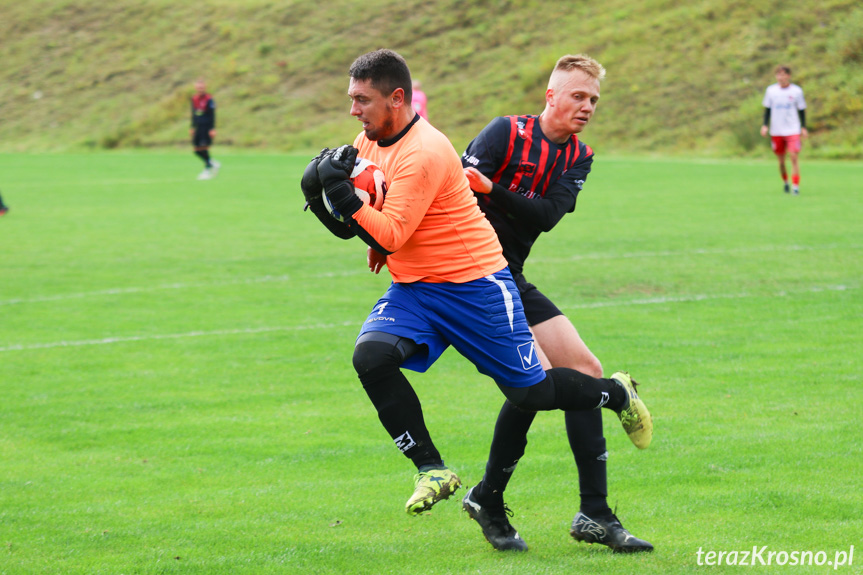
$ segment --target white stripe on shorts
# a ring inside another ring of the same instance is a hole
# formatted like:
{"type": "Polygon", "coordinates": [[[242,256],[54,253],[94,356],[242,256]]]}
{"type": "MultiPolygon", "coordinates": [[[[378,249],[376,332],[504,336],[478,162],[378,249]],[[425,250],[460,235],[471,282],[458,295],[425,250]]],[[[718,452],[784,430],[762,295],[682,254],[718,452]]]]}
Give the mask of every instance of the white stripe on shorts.
{"type": "Polygon", "coordinates": [[[514,319],[513,309],[514,311],[512,296],[503,281],[499,280],[492,275],[489,275],[484,278],[496,284],[501,290],[506,308],[511,331],[514,331],[513,323],[514,319]]]}

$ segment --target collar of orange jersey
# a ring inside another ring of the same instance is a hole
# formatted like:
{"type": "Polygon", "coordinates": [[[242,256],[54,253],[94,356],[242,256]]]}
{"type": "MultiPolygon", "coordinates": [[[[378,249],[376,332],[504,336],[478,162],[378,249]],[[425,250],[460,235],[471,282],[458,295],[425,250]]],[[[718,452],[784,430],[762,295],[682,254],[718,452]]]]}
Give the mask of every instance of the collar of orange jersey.
{"type": "Polygon", "coordinates": [[[387,147],[393,145],[406,135],[413,125],[417,123],[420,118],[419,114],[415,113],[414,117],[408,125],[400,132],[392,138],[388,139],[380,139],[377,143],[379,147],[387,147]]]}

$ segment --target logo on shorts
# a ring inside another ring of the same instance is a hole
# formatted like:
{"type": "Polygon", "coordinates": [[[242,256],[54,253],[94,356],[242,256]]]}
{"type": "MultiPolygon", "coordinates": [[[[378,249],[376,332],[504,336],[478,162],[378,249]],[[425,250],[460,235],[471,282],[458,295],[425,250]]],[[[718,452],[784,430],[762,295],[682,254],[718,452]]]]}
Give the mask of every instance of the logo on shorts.
{"type": "Polygon", "coordinates": [[[522,364],[524,369],[527,371],[539,363],[533,340],[526,343],[522,344],[517,347],[522,364]]]}
{"type": "Polygon", "coordinates": [[[400,451],[405,452],[409,449],[417,445],[415,441],[412,438],[409,432],[405,431],[402,435],[394,439],[396,445],[400,451]]]}

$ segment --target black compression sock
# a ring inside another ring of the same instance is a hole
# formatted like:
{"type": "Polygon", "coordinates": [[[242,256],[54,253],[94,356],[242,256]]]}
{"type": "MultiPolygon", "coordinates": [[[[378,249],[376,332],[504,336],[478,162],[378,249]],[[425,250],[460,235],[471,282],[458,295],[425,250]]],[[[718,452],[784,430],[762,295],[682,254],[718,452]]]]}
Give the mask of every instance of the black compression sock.
{"type": "Polygon", "coordinates": [[[431,465],[437,468],[443,467],[443,462],[439,453],[433,443],[425,424],[420,402],[409,382],[397,367],[386,366],[372,369],[360,376],[364,389],[378,412],[379,419],[392,438],[398,448],[419,468],[426,465],[431,465]]]}
{"type": "Polygon", "coordinates": [[[502,503],[503,494],[516,468],[517,463],[524,454],[527,443],[527,433],[537,413],[521,410],[509,401],[505,401],[496,423],[488,461],[483,479],[476,487],[474,492],[479,500],[485,504],[502,503]]]}
{"type": "Polygon", "coordinates": [[[588,410],[603,407],[619,412],[629,399],[622,385],[614,380],[595,378],[573,369],[560,367],[546,370],[546,380],[527,388],[508,388],[498,385],[509,400],[525,409],[541,411],[557,409],[566,410],[588,410]]]}
{"type": "Polygon", "coordinates": [[[204,163],[206,168],[212,167],[210,156],[208,150],[194,150],[195,155],[199,157],[204,163]]]}
{"type": "Polygon", "coordinates": [[[607,504],[607,459],[606,442],[603,435],[602,418],[602,409],[588,411],[567,411],[565,417],[568,440],[577,466],[581,502],[579,510],[590,517],[605,516],[611,512],[607,504]]]}

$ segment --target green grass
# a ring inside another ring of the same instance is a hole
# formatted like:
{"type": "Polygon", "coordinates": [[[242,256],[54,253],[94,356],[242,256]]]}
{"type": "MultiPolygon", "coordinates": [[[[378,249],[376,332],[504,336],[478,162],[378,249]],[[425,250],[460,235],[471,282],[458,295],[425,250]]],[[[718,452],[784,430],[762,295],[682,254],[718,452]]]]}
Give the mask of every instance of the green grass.
{"type": "MultiPolygon", "coordinates": [[[[635,451],[612,418],[605,419],[610,458],[610,499],[627,528],[657,545],[652,556],[613,556],[602,547],[578,545],[566,533],[577,506],[576,476],[559,413],[538,416],[527,452],[508,493],[515,524],[532,549],[521,555],[495,553],[453,499],[416,519],[403,513],[414,471],[385,434],[349,363],[358,326],[389,280],[365,271],[363,244],[333,239],[302,206],[297,183],[307,156],[218,153],[223,173],[211,182],[194,181],[200,165],[190,153],[112,153],[108,154],[0,155],[3,197],[13,209],[0,220],[0,574],[484,573],[688,573],[697,570],[696,551],[741,551],[764,545],[775,551],[857,551],[853,573],[863,559],[860,338],[863,327],[863,209],[859,200],[863,164],[804,160],[802,196],[783,195],[773,161],[729,161],[599,157],[577,211],[537,244],[526,274],[565,310],[608,371],[627,368],[643,385],[643,395],[655,416],[656,436],[648,451],[635,451]]],[[[427,422],[448,463],[471,485],[480,479],[501,395],[492,383],[450,350],[427,375],[408,374],[423,401],[427,422]]],[[[770,568],[768,572],[823,573],[831,566],[770,568]]],[[[699,571],[738,573],[741,567],[704,567],[699,571]]]]}
{"type": "Polygon", "coordinates": [[[369,0],[358,6],[354,0],[332,0],[326,4],[295,0],[199,0],[191,3],[160,0],[27,0],[0,0],[0,152],[188,146],[188,100],[196,77],[205,75],[218,103],[218,144],[266,150],[315,151],[358,129],[348,112],[347,69],[359,54],[385,46],[401,52],[428,93],[431,121],[463,147],[494,115],[542,112],[548,76],[557,58],[566,53],[588,52],[609,69],[590,141],[597,148],[640,153],[651,152],[737,156],[760,154],[765,141],[758,136],[765,87],[775,81],[772,70],[779,63],[790,65],[806,93],[811,140],[807,144],[807,157],[863,159],[863,7],[853,0],[783,0],[671,2],[667,0],[608,0],[600,4],[526,0],[504,3],[488,0],[369,0]]]}

